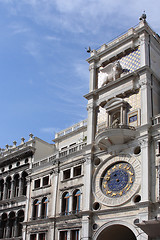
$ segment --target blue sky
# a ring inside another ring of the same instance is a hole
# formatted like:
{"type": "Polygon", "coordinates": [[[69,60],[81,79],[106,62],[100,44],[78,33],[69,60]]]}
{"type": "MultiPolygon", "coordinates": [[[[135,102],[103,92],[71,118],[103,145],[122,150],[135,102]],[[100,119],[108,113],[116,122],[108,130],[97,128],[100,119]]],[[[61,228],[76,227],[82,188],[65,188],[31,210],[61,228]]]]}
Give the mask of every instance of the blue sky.
{"type": "Polygon", "coordinates": [[[87,116],[86,106],[87,102],[82,96],[88,92],[89,78],[88,63],[85,61],[89,56],[85,49],[88,45],[93,49],[97,49],[103,44],[122,33],[139,22],[139,18],[145,9],[148,22],[155,31],[160,34],[160,16],[159,11],[160,3],[155,0],[137,0],[133,1],[119,0],[114,1],[108,0],[0,0],[0,56],[1,106],[0,129],[0,147],[4,148],[6,144],[12,145],[15,139],[19,145],[22,136],[28,141],[30,132],[46,141],[51,143],[54,136],[55,132],[62,130],[88,117],[87,116]]]}

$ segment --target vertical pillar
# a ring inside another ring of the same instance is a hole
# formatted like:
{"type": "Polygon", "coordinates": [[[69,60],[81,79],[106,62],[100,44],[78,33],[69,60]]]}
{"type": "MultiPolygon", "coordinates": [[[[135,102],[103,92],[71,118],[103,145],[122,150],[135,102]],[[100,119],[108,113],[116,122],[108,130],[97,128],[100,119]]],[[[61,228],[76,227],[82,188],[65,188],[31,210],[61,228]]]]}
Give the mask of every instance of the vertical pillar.
{"type": "Polygon", "coordinates": [[[4,187],[3,200],[7,199],[6,198],[7,190],[7,186],[6,179],[4,179],[4,187]]]}
{"type": "Polygon", "coordinates": [[[109,127],[109,114],[110,113],[106,112],[106,126],[109,127]]]}
{"type": "Polygon", "coordinates": [[[123,106],[121,106],[120,111],[120,125],[123,125],[123,106]]]}
{"type": "Polygon", "coordinates": [[[10,238],[10,225],[9,227],[10,222],[8,218],[7,220],[6,229],[6,236],[4,237],[9,238],[10,238]]]}
{"type": "MultiPolygon", "coordinates": [[[[149,66],[150,65],[149,60],[149,46],[148,48],[149,42],[149,34],[147,33],[142,33],[140,36],[140,57],[141,55],[140,61],[141,67],[147,65],[149,66]]],[[[144,24],[143,22],[140,24],[144,24]]]]}
{"type": "Polygon", "coordinates": [[[71,193],[69,191],[69,212],[73,212],[73,197],[71,193]]]}
{"type": "Polygon", "coordinates": [[[91,239],[90,234],[90,220],[89,216],[83,216],[82,219],[82,230],[81,235],[82,233],[81,239],[88,240],[90,240],[91,239]]]}
{"type": "Polygon", "coordinates": [[[71,231],[68,230],[67,235],[67,240],[70,240],[71,238],[71,231]]]}
{"type": "Polygon", "coordinates": [[[123,124],[126,125],[127,123],[126,118],[127,120],[126,112],[126,108],[123,108],[123,124]]]}
{"type": "MultiPolygon", "coordinates": [[[[30,196],[30,191],[31,183],[29,177],[27,180],[26,178],[27,189],[26,198],[27,196],[26,203],[25,212],[24,216],[24,220],[26,223],[29,219],[29,210],[30,196]]],[[[33,205],[31,211],[30,216],[31,216],[33,208],[33,205]]]]}
{"type": "Polygon", "coordinates": [[[11,198],[15,197],[15,181],[14,178],[11,182],[11,198]]]}
{"type": "Polygon", "coordinates": [[[18,237],[18,219],[19,218],[15,217],[14,226],[14,237],[18,237]]]}
{"type": "Polygon", "coordinates": [[[91,207],[90,205],[91,197],[91,174],[92,176],[91,169],[91,156],[86,156],[85,159],[86,160],[84,164],[85,166],[84,165],[85,172],[88,174],[84,174],[84,181],[85,183],[83,197],[83,210],[85,211],[89,211],[91,207]]]}
{"type": "Polygon", "coordinates": [[[142,178],[141,183],[141,190],[142,194],[141,199],[142,202],[148,201],[150,200],[149,191],[150,193],[149,178],[150,174],[149,165],[149,160],[150,162],[149,155],[149,139],[147,137],[143,140],[142,141],[141,148],[142,152],[141,150],[142,155],[141,153],[142,169],[142,175],[141,173],[142,178]]]}
{"type": "Polygon", "coordinates": [[[91,93],[94,89],[95,91],[96,85],[97,75],[96,66],[95,62],[92,62],[89,67],[90,75],[90,83],[89,90],[91,93]]]}
{"type": "Polygon", "coordinates": [[[22,176],[19,180],[19,192],[18,196],[22,196],[23,192],[23,179],[22,176]]]}
{"type": "Polygon", "coordinates": [[[151,74],[148,72],[147,72],[140,76],[141,92],[141,125],[150,124],[151,124],[152,111],[151,102],[151,74]]]}
{"type": "Polygon", "coordinates": [[[57,171],[54,171],[54,175],[52,172],[52,180],[51,178],[52,189],[53,193],[52,191],[52,199],[51,203],[52,201],[51,210],[51,216],[56,217],[56,212],[57,212],[61,209],[57,209],[58,193],[57,194],[58,189],[58,185],[59,173],[57,168],[57,171]]]}
{"type": "Polygon", "coordinates": [[[93,101],[92,99],[91,103],[88,103],[88,107],[87,108],[88,112],[87,127],[87,144],[91,144],[94,140],[95,132],[96,125],[95,127],[96,119],[96,113],[94,104],[93,106],[93,101]]]}
{"type": "Polygon", "coordinates": [[[111,125],[111,115],[109,113],[109,128],[111,125]]]}
{"type": "Polygon", "coordinates": [[[42,204],[42,200],[41,203],[38,199],[39,202],[38,207],[38,218],[41,218],[41,214],[42,204]]]}

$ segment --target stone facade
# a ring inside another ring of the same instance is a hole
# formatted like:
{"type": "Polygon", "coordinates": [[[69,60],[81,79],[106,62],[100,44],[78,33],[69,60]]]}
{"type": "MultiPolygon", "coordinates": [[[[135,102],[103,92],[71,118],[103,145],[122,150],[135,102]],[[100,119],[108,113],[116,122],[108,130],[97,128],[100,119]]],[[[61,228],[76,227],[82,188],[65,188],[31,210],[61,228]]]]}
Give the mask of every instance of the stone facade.
{"type": "Polygon", "coordinates": [[[55,135],[54,144],[49,144],[31,134],[30,139],[26,143],[23,138],[21,144],[17,147],[15,141],[13,145],[1,150],[0,163],[1,170],[0,177],[0,211],[1,215],[0,234],[0,239],[50,240],[83,240],[88,239],[99,240],[110,239],[115,240],[119,239],[128,240],[160,239],[160,228],[159,191],[160,182],[159,178],[160,144],[160,67],[160,38],[149,26],[143,17],[137,26],[128,30],[128,32],[106,45],[104,44],[100,49],[91,51],[91,55],[88,59],[90,74],[90,91],[84,96],[88,101],[88,118],[60,132],[55,135]]]}

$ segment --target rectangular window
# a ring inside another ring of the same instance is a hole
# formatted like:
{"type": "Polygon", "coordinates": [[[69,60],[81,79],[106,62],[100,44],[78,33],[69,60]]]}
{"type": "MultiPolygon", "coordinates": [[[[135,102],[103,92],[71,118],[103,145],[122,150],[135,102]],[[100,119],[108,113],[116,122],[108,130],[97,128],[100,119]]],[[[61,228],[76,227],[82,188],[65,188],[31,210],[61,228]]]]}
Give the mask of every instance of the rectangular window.
{"type": "Polygon", "coordinates": [[[43,186],[49,185],[49,176],[47,176],[43,178],[43,186]]]}
{"type": "Polygon", "coordinates": [[[61,231],[60,234],[60,240],[67,240],[67,231],[61,231]]]}
{"type": "Polygon", "coordinates": [[[38,180],[35,180],[34,185],[35,188],[39,188],[40,186],[40,179],[36,179],[38,180]]]}
{"type": "Polygon", "coordinates": [[[36,234],[31,234],[30,236],[30,240],[36,240],[36,234]]]}
{"type": "Polygon", "coordinates": [[[39,236],[39,240],[45,240],[45,233],[40,233],[39,236]]]}
{"type": "Polygon", "coordinates": [[[71,233],[71,240],[79,240],[79,230],[72,230],[71,233]]]}
{"type": "Polygon", "coordinates": [[[135,121],[137,121],[137,115],[137,114],[130,117],[129,118],[129,123],[131,123],[135,121]]]}
{"type": "Polygon", "coordinates": [[[63,171],[63,180],[71,178],[70,177],[70,173],[71,173],[70,169],[63,171]]]}
{"type": "Polygon", "coordinates": [[[81,175],[81,165],[76,167],[75,167],[73,171],[73,175],[74,177],[77,176],[81,175]]]}

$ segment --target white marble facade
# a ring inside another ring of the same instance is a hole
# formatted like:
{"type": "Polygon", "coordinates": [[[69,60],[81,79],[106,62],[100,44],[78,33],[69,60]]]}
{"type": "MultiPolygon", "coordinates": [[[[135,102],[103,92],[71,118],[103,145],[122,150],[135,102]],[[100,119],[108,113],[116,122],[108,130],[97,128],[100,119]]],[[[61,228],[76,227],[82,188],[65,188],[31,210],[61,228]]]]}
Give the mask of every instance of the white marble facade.
{"type": "Polygon", "coordinates": [[[54,144],[49,144],[31,135],[27,143],[22,137],[22,143],[17,147],[15,141],[12,147],[6,146],[5,150],[1,150],[0,197],[0,210],[1,214],[0,233],[0,239],[51,240],[107,240],[117,240],[121,239],[125,240],[160,239],[159,224],[160,215],[159,206],[159,183],[160,139],[159,133],[160,129],[160,78],[159,74],[160,54],[160,39],[147,24],[146,20],[142,18],[138,26],[130,29],[123,35],[97,50],[91,51],[91,55],[88,59],[90,74],[89,93],[84,96],[88,101],[88,118],[60,132],[55,135],[54,144]]]}

